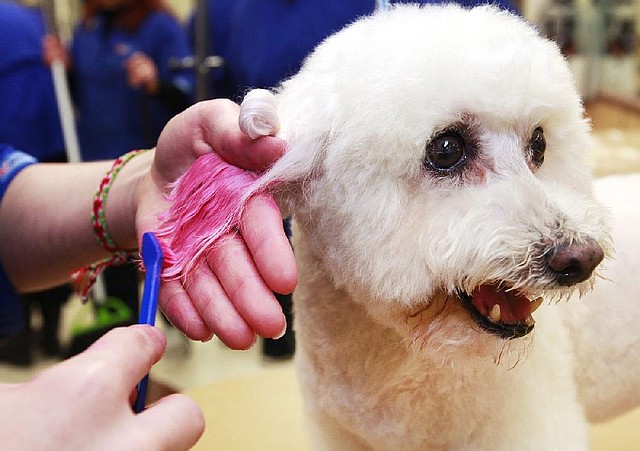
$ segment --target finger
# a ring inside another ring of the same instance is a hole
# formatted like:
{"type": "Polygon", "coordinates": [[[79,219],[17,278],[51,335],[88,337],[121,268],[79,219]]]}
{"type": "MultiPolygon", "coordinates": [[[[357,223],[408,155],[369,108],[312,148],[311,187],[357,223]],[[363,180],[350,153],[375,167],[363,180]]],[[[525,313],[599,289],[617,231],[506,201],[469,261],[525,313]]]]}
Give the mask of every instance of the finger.
{"type": "Polygon", "coordinates": [[[196,308],[209,329],[213,331],[223,343],[232,349],[248,349],[256,342],[256,336],[249,326],[238,312],[215,275],[211,271],[206,263],[197,266],[189,277],[186,289],[196,308]]]}
{"type": "Polygon", "coordinates": [[[158,302],[162,310],[171,323],[188,337],[194,340],[205,341],[210,338],[211,332],[206,325],[200,316],[191,299],[184,289],[181,282],[177,280],[163,282],[158,298],[158,302]]]}
{"type": "Polygon", "coordinates": [[[115,328],[108,332],[94,343],[85,351],[70,360],[70,364],[82,366],[82,375],[109,386],[116,396],[128,396],[131,390],[149,371],[153,364],[160,360],[166,346],[166,339],[162,331],[154,327],[146,325],[134,325],[132,326],[115,328]]]}
{"type": "Polygon", "coordinates": [[[248,204],[242,218],[240,230],[250,252],[260,273],[271,290],[283,294],[291,293],[295,288],[297,281],[297,272],[294,253],[283,228],[281,214],[273,198],[269,195],[255,196],[248,204]]]}
{"type": "Polygon", "coordinates": [[[204,431],[205,421],[201,410],[193,400],[184,395],[174,394],[161,399],[156,403],[150,406],[136,417],[139,429],[153,432],[150,439],[153,443],[149,443],[147,449],[164,450],[187,450],[194,446],[204,431]]]}
{"type": "Polygon", "coordinates": [[[215,99],[197,103],[181,114],[174,116],[164,128],[158,140],[158,158],[156,162],[155,169],[160,177],[168,181],[173,181],[186,172],[196,158],[212,152],[217,152],[228,162],[248,170],[259,171],[265,170],[284,154],[286,147],[282,138],[266,137],[253,141],[240,130],[238,122],[239,106],[228,99],[215,99]]]}
{"type": "Polygon", "coordinates": [[[238,312],[252,329],[261,336],[270,338],[280,336],[285,329],[286,321],[281,308],[275,297],[258,272],[248,251],[243,241],[237,236],[222,242],[208,257],[209,265],[218,278],[238,312]]]}
{"type": "Polygon", "coordinates": [[[200,155],[213,151],[218,153],[223,159],[232,164],[248,170],[257,171],[265,170],[284,154],[286,148],[285,143],[282,139],[268,136],[255,140],[251,139],[241,131],[238,124],[239,106],[233,102],[226,100],[220,100],[198,103],[200,121],[199,125],[202,132],[201,138],[206,145],[200,147],[200,155]]]}

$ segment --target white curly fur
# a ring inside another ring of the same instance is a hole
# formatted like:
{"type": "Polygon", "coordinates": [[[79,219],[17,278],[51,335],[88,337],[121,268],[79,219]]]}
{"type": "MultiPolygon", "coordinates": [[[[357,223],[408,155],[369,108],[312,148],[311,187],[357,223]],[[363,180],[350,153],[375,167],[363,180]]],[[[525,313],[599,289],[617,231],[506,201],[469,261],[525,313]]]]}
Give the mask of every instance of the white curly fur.
{"type": "MultiPolygon", "coordinates": [[[[596,198],[584,157],[590,143],[589,128],[567,64],[554,44],[544,39],[522,19],[490,7],[467,9],[451,6],[399,6],[360,20],[323,42],[306,61],[301,71],[276,90],[277,113],[262,121],[282,125],[279,134],[289,142],[289,150],[259,182],[278,181],[281,206],[295,213],[294,246],[300,268],[300,283],[294,295],[297,361],[315,446],[319,449],[415,450],[420,449],[516,450],[588,449],[588,417],[593,418],[597,403],[620,404],[621,394],[611,400],[582,386],[594,380],[577,374],[591,371],[585,349],[594,338],[581,333],[570,305],[584,303],[569,297],[589,291],[597,274],[571,287],[561,286],[545,267],[547,248],[557,242],[598,243],[607,255],[612,251],[605,210],[596,198]],[[476,326],[455,293],[497,281],[530,297],[543,295],[547,301],[535,314],[536,325],[532,334],[508,342],[476,326]],[[461,172],[439,173],[424,166],[425,146],[439,133],[453,126],[472,129],[476,154],[461,172]],[[543,126],[547,147],[543,165],[534,167],[527,149],[534,128],[543,126]]],[[[241,108],[241,123],[254,102],[249,96],[241,108]]]]}
{"type": "Polygon", "coordinates": [[[242,115],[239,120],[239,125],[242,131],[252,139],[256,139],[262,136],[276,135],[280,127],[279,122],[275,98],[270,91],[262,89],[255,89],[246,94],[244,101],[244,107],[242,111],[242,115]]]}

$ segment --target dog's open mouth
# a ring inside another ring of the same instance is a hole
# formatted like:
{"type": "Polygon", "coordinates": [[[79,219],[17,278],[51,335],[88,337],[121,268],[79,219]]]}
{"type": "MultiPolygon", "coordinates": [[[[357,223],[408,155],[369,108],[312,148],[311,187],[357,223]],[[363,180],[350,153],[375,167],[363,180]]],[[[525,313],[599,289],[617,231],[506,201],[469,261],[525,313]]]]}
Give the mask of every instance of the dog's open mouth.
{"type": "Polygon", "coordinates": [[[522,294],[515,291],[502,289],[494,285],[481,285],[470,294],[459,291],[458,295],[476,323],[486,331],[506,339],[513,339],[523,337],[533,330],[535,322],[531,315],[542,303],[542,298],[531,300],[522,294]]]}

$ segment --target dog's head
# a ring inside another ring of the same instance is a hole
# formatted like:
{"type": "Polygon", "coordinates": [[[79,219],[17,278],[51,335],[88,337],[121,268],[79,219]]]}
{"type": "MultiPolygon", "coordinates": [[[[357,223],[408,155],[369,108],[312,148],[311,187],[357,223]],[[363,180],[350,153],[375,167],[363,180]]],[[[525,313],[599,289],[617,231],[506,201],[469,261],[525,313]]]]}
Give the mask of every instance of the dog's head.
{"type": "Polygon", "coordinates": [[[590,176],[584,162],[589,143],[589,128],[569,69],[557,47],[520,18],[491,7],[465,8],[450,6],[402,6],[361,19],[322,43],[307,59],[300,73],[283,83],[276,94],[277,114],[283,124],[280,133],[291,145],[287,153],[265,177],[286,187],[282,194],[295,213],[301,229],[336,286],[346,291],[382,321],[392,321],[389,310],[402,311],[405,326],[415,327],[416,318],[428,317],[431,330],[445,311],[460,318],[455,329],[518,339],[533,329],[532,313],[543,299],[556,300],[588,289],[594,281],[595,270],[610,246],[603,208],[593,199],[590,176]],[[470,326],[470,314],[481,328],[470,326]]]}

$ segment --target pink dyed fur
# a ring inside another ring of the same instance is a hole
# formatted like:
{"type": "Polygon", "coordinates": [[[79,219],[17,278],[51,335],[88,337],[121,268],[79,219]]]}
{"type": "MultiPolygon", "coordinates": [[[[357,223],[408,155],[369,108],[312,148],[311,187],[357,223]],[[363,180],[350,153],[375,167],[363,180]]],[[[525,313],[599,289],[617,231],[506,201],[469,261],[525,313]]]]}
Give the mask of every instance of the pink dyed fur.
{"type": "Polygon", "coordinates": [[[163,224],[156,234],[162,244],[165,256],[164,279],[186,278],[193,268],[221,241],[235,233],[246,204],[251,197],[266,190],[266,185],[257,183],[260,175],[240,169],[227,163],[216,154],[210,153],[197,159],[193,166],[174,184],[170,199],[172,203],[171,209],[161,217],[163,224]]]}

